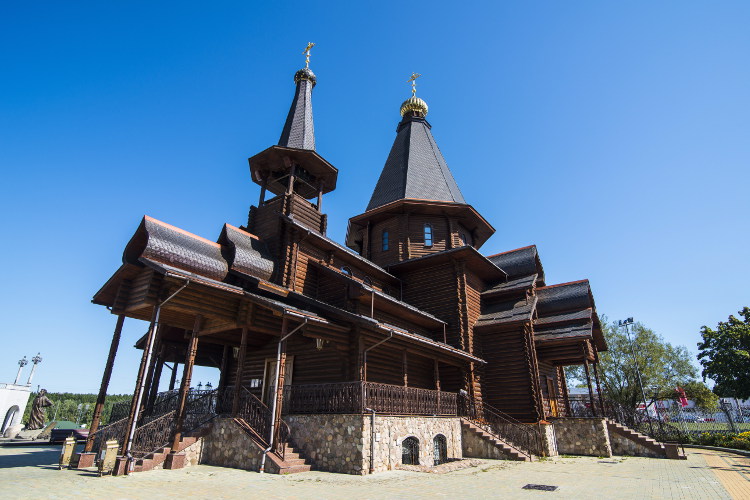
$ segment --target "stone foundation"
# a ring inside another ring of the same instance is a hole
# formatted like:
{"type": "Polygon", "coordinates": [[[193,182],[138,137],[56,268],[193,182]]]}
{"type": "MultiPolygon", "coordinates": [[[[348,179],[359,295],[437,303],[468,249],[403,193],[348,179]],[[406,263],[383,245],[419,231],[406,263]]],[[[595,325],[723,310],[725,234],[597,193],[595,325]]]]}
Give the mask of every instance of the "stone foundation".
{"type": "Polygon", "coordinates": [[[615,455],[636,456],[656,458],[662,458],[666,455],[663,453],[658,453],[651,449],[626,437],[621,435],[614,431],[610,431],[609,436],[613,454],[615,455]]]}
{"type": "Polygon", "coordinates": [[[554,421],[554,433],[556,437],[557,449],[558,454],[612,457],[613,452],[607,427],[606,420],[599,418],[561,418],[554,421]]]}
{"type": "MultiPolygon", "coordinates": [[[[259,470],[263,450],[231,419],[223,418],[218,418],[213,421],[213,427],[210,433],[184,451],[186,455],[186,464],[192,464],[193,459],[198,463],[233,468],[255,471],[259,470]],[[201,450],[189,450],[202,441],[201,450]]],[[[265,462],[268,466],[270,460],[265,462]]]]}
{"type": "Polygon", "coordinates": [[[540,430],[542,441],[542,450],[545,456],[551,457],[559,455],[557,443],[557,438],[554,424],[548,423],[540,423],[540,430]]]}
{"type": "MultiPolygon", "coordinates": [[[[290,428],[293,442],[309,459],[316,470],[362,475],[369,473],[371,454],[371,415],[288,415],[283,418],[290,428]]],[[[383,416],[375,414],[375,441],[373,467],[374,472],[390,470],[401,464],[403,439],[414,436],[419,440],[419,461],[421,465],[433,465],[434,439],[437,434],[445,435],[448,458],[462,458],[461,432],[460,419],[455,417],[403,416],[383,416]]]]}

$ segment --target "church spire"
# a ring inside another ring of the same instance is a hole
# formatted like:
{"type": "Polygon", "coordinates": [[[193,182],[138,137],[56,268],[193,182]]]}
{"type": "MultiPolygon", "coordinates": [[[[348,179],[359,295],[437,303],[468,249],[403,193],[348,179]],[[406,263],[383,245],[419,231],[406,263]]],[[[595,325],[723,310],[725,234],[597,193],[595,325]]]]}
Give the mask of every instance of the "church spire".
{"type": "Polygon", "coordinates": [[[416,95],[416,79],[421,75],[414,73],[408,81],[412,84],[412,96],[401,104],[400,111],[403,118],[397,128],[397,135],[367,208],[368,211],[383,205],[402,199],[414,199],[461,203],[466,203],[431,133],[431,126],[425,119],[428,109],[427,103],[416,95]]]}
{"type": "Polygon", "coordinates": [[[316,76],[309,68],[310,50],[315,44],[310,42],[303,53],[306,57],[306,66],[296,72],[294,78],[296,86],[295,95],[284,126],[278,145],[284,147],[302,149],[315,150],[315,140],[311,96],[312,90],[316,84],[316,76]]]}

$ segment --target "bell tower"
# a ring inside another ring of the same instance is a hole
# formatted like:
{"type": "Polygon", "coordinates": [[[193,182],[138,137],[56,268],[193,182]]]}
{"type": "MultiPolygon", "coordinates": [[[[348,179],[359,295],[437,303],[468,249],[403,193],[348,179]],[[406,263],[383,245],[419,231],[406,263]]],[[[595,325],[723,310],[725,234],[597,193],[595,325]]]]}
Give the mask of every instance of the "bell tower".
{"type": "Polygon", "coordinates": [[[264,239],[274,239],[277,235],[279,213],[294,219],[310,229],[322,234],[326,232],[327,218],[322,212],[322,195],[335,189],[338,170],[316,152],[312,106],[312,91],[316,84],[316,76],[309,67],[310,50],[314,44],[310,42],[304,52],[306,56],[306,66],[294,74],[295,94],[278,143],[250,158],[249,163],[252,180],[261,187],[258,205],[250,208],[247,230],[264,239]],[[269,197],[269,192],[276,196],[269,197]]]}

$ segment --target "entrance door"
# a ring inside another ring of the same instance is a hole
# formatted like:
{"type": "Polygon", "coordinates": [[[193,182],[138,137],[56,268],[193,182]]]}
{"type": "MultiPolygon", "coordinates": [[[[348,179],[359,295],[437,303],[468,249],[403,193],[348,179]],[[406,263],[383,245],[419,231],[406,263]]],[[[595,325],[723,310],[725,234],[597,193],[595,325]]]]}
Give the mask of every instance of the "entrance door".
{"type": "Polygon", "coordinates": [[[553,417],[558,417],[559,415],[557,397],[557,393],[555,389],[555,385],[553,377],[546,377],[547,388],[551,415],[553,417]]]}
{"type": "Polygon", "coordinates": [[[404,439],[402,443],[402,464],[407,465],[419,465],[419,440],[415,437],[409,437],[404,439]]]}
{"type": "MultiPolygon", "coordinates": [[[[276,358],[269,358],[265,360],[265,364],[263,388],[263,402],[271,409],[276,393],[276,358]]],[[[294,356],[286,356],[284,385],[286,389],[292,382],[293,366],[294,356]]]]}

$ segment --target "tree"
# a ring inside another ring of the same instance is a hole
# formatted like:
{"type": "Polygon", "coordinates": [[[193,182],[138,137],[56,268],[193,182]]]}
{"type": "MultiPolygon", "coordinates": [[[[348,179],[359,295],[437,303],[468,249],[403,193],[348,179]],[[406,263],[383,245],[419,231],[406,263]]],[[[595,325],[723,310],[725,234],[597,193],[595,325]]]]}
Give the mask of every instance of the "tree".
{"type": "MultiPolygon", "coordinates": [[[[632,349],[624,328],[620,328],[614,323],[607,323],[606,318],[602,317],[601,322],[604,335],[608,345],[608,350],[599,353],[599,372],[605,397],[632,409],[644,402],[634,361],[633,352],[639,369],[644,392],[648,401],[657,398],[675,398],[675,386],[685,387],[688,383],[697,381],[698,369],[692,364],[692,357],[684,346],[673,346],[652,330],[637,322],[631,326],[632,349]]],[[[585,380],[582,367],[578,366],[568,370],[568,374],[579,380],[585,380]]]]}
{"type": "Polygon", "coordinates": [[[714,390],[719,396],[746,399],[750,398],[750,307],[745,307],[739,313],[742,319],[730,315],[727,322],[719,322],[716,331],[706,326],[701,327],[702,342],[698,343],[699,354],[698,358],[703,368],[702,373],[703,378],[712,378],[716,383],[714,390]]]}

